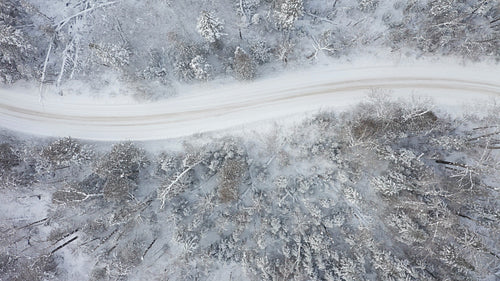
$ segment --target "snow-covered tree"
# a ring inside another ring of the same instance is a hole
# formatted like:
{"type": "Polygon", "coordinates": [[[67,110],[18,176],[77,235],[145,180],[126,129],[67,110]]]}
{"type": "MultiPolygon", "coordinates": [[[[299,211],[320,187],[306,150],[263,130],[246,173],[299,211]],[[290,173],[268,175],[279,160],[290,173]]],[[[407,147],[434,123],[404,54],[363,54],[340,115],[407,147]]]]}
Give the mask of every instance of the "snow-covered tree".
{"type": "Polygon", "coordinates": [[[239,1],[235,1],[236,11],[237,9],[238,14],[245,17],[252,16],[257,9],[260,5],[261,4],[261,0],[237,0],[239,1]]]}
{"type": "Polygon", "coordinates": [[[114,198],[123,199],[127,197],[129,193],[136,184],[138,180],[140,170],[147,164],[148,160],[145,155],[144,151],[133,144],[129,142],[115,144],[111,151],[100,159],[95,168],[95,173],[105,180],[105,183],[103,189],[105,197],[112,199],[114,198]]]}
{"type": "Polygon", "coordinates": [[[33,49],[26,39],[21,31],[10,26],[0,23],[0,81],[4,83],[11,83],[23,77],[27,71],[25,63],[28,58],[29,52],[33,49]]]}
{"type": "Polygon", "coordinates": [[[220,19],[216,17],[210,12],[206,11],[202,11],[198,19],[197,28],[198,32],[206,41],[210,43],[214,43],[220,39],[224,35],[223,30],[224,28],[223,23],[220,19]]]}
{"type": "Polygon", "coordinates": [[[258,41],[252,45],[250,49],[250,52],[254,60],[260,64],[263,64],[269,62],[271,58],[272,52],[272,50],[270,46],[264,41],[258,41]]]}
{"type": "Polygon", "coordinates": [[[72,160],[82,157],[80,154],[82,151],[82,145],[77,141],[71,138],[67,137],[68,138],[63,138],[56,141],[52,143],[46,147],[42,150],[42,156],[55,165],[65,164],[72,160]]]}
{"type": "Polygon", "coordinates": [[[292,29],[296,21],[303,15],[304,11],[303,4],[303,0],[284,0],[278,8],[274,13],[275,18],[277,24],[279,28],[286,30],[292,29]]]}
{"type": "Polygon", "coordinates": [[[1,143],[0,146],[0,173],[10,170],[13,166],[19,165],[20,161],[19,157],[17,156],[13,150],[13,148],[10,144],[6,143],[1,143]]]}
{"type": "Polygon", "coordinates": [[[166,55],[164,50],[156,50],[154,49],[149,51],[150,56],[148,64],[145,69],[144,69],[137,75],[147,80],[156,80],[160,82],[165,85],[169,83],[169,75],[168,77],[169,72],[167,66],[167,61],[168,57],[166,55]]]}
{"type": "Polygon", "coordinates": [[[0,1],[0,82],[5,83],[12,83],[22,78],[28,78],[33,72],[31,62],[34,61],[34,49],[25,33],[17,27],[26,23],[20,19],[24,17],[22,9],[23,6],[15,3],[9,0],[0,1]]]}
{"type": "MultiPolygon", "coordinates": [[[[165,68],[168,64],[166,63],[170,60],[170,64],[173,64],[173,73],[180,81],[189,81],[195,78],[194,68],[190,65],[194,58],[195,67],[201,66],[196,64],[201,59],[205,59],[203,44],[195,42],[176,33],[172,32],[167,34],[167,37],[169,48],[165,50],[165,54],[162,60],[165,60],[165,68]],[[201,58],[195,58],[199,56],[201,58]]],[[[209,73],[208,69],[204,69],[209,73]]]]}
{"type": "Polygon", "coordinates": [[[207,80],[211,77],[211,73],[212,69],[211,65],[207,63],[205,58],[199,55],[192,59],[189,65],[192,70],[193,70],[194,76],[196,79],[201,80],[207,80]]]}
{"type": "Polygon", "coordinates": [[[95,52],[96,56],[100,59],[100,63],[106,66],[112,67],[118,69],[119,69],[129,64],[129,60],[132,53],[126,48],[115,44],[91,44],[89,45],[95,52]]]}
{"type": "Polygon", "coordinates": [[[255,64],[252,59],[247,52],[242,49],[239,47],[237,47],[234,54],[234,70],[237,77],[238,78],[244,80],[249,80],[254,78],[255,76],[256,69],[255,68],[255,64]]]}
{"type": "Polygon", "coordinates": [[[360,10],[366,12],[373,12],[377,7],[379,3],[379,1],[377,0],[358,0],[360,10]]]}

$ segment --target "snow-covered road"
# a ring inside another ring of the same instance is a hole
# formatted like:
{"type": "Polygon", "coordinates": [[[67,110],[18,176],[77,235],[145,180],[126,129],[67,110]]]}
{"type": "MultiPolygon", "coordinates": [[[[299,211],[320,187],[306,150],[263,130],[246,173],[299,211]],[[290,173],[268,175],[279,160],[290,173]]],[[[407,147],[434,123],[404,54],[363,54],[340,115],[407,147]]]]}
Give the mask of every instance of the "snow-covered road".
{"type": "Polygon", "coordinates": [[[33,134],[52,136],[71,136],[77,138],[100,140],[148,140],[178,137],[192,134],[229,128],[235,126],[325,109],[343,109],[361,101],[371,88],[392,89],[395,96],[423,96],[430,97],[439,105],[455,107],[481,100],[489,100],[493,97],[500,98],[500,70],[499,66],[471,65],[467,66],[433,63],[401,66],[388,65],[384,66],[320,67],[301,72],[288,73],[250,83],[236,83],[220,87],[213,83],[187,89],[177,97],[153,103],[124,103],[117,98],[115,102],[47,95],[40,104],[37,91],[23,91],[8,89],[0,89],[0,127],[33,134]]]}

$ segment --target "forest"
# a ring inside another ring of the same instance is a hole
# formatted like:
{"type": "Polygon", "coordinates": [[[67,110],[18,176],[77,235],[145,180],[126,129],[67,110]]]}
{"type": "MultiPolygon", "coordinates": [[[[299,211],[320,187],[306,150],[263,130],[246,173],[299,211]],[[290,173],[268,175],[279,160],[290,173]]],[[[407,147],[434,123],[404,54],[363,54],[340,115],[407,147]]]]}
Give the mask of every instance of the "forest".
{"type": "Polygon", "coordinates": [[[161,279],[186,280],[232,279],[260,280],[496,280],[500,273],[500,186],[500,120],[498,105],[483,109],[482,114],[453,118],[424,100],[410,102],[392,99],[378,92],[366,101],[341,114],[325,111],[287,128],[277,125],[268,132],[251,132],[252,138],[242,137],[249,133],[207,134],[163,142],[160,148],[144,142],[87,142],[69,138],[23,138],[4,132],[0,149],[0,192],[0,280],[157,280],[161,279]]]}
{"type": "Polygon", "coordinates": [[[469,280],[500,281],[500,85],[486,79],[498,72],[500,59],[500,2],[483,0],[67,0],[0,0],[0,229],[0,281],[73,280],[469,280]],[[95,130],[94,136],[105,137],[107,126],[145,128],[161,121],[180,130],[197,121],[204,123],[246,109],[239,117],[249,124],[249,114],[264,115],[260,124],[195,131],[148,141],[127,139],[99,141],[51,133],[72,123],[95,130]],[[396,61],[402,65],[425,59],[449,61],[465,66],[490,64],[491,74],[474,73],[471,77],[411,75],[387,63],[396,61]],[[383,61],[387,76],[365,75],[357,78],[337,71],[355,60],[383,61]],[[258,82],[278,75],[327,65],[337,78],[314,83],[304,75],[258,82]],[[273,103],[303,109],[298,117],[253,112],[252,107],[272,108],[273,103]],[[348,94],[360,103],[336,111],[327,90],[348,94]],[[422,96],[427,92],[465,102],[465,107],[444,106],[422,96]],[[179,105],[178,110],[134,110],[133,105],[152,104],[166,106],[179,105]],[[197,96],[220,93],[219,102],[203,108],[197,96]],[[75,109],[79,101],[83,107],[116,106],[108,113],[75,109]],[[326,99],[322,108],[306,114],[307,101],[326,99]],[[280,82],[305,79],[298,89],[282,88],[280,82]],[[242,94],[265,92],[262,102],[242,94]],[[492,98],[480,104],[473,103],[481,93],[492,98]],[[355,92],[366,91],[366,98],[355,98],[355,92]],[[43,103],[47,96],[58,103],[43,103]],[[409,94],[400,98],[403,87],[409,94]],[[162,114],[175,117],[161,119],[162,114]]]}
{"type": "Polygon", "coordinates": [[[468,61],[500,58],[500,6],[497,1],[473,0],[419,0],[397,1],[362,0],[351,1],[343,0],[328,1],[316,0],[222,0],[215,1],[131,0],[55,0],[50,2],[39,0],[3,0],[0,5],[0,82],[9,84],[21,80],[35,82],[63,94],[71,91],[72,81],[86,81],[94,91],[116,80],[145,100],[168,97],[175,94],[178,83],[196,83],[219,78],[233,78],[239,80],[248,80],[274,72],[344,57],[371,56],[381,52],[406,57],[439,56],[453,56],[468,61]]]}

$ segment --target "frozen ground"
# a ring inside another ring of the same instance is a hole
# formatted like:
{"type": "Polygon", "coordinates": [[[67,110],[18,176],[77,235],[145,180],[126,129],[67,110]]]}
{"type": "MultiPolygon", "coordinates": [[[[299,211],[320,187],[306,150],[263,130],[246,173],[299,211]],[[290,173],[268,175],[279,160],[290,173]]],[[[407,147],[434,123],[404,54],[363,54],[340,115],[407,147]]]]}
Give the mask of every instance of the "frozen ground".
{"type": "Polygon", "coordinates": [[[179,96],[158,102],[140,103],[119,98],[97,99],[88,99],[88,96],[62,96],[46,93],[40,101],[38,91],[18,88],[0,89],[0,126],[10,129],[30,133],[49,136],[71,136],[77,138],[97,140],[148,140],[178,137],[204,132],[224,129],[265,120],[279,118],[326,109],[344,109],[361,101],[370,89],[387,89],[394,96],[408,96],[430,97],[438,105],[449,107],[453,111],[475,101],[485,101],[500,96],[500,67],[481,64],[464,66],[455,64],[422,62],[410,65],[368,65],[361,63],[341,67],[323,66],[305,71],[298,71],[252,82],[220,86],[215,82],[200,86],[181,89],[179,96]]]}

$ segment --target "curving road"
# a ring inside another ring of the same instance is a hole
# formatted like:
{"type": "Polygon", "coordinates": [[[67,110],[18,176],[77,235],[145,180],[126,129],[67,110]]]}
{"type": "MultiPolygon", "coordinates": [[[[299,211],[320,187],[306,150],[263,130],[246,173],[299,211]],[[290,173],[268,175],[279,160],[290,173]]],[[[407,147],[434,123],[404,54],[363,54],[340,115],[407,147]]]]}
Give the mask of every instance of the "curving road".
{"type": "Polygon", "coordinates": [[[343,68],[331,67],[320,67],[307,71],[290,73],[249,83],[236,83],[231,85],[217,86],[215,82],[198,87],[186,88],[181,95],[160,102],[135,104],[125,103],[117,98],[115,102],[66,97],[47,94],[41,104],[36,91],[5,89],[0,89],[0,127],[32,134],[51,136],[71,136],[77,138],[99,140],[149,140],[179,137],[197,133],[224,129],[245,124],[325,109],[342,109],[362,101],[369,89],[378,88],[393,90],[391,95],[400,97],[417,96],[431,97],[439,106],[454,108],[477,101],[491,101],[492,97],[500,97],[500,67],[496,66],[474,65],[465,67],[459,65],[429,64],[406,66],[364,66],[343,68]]]}

